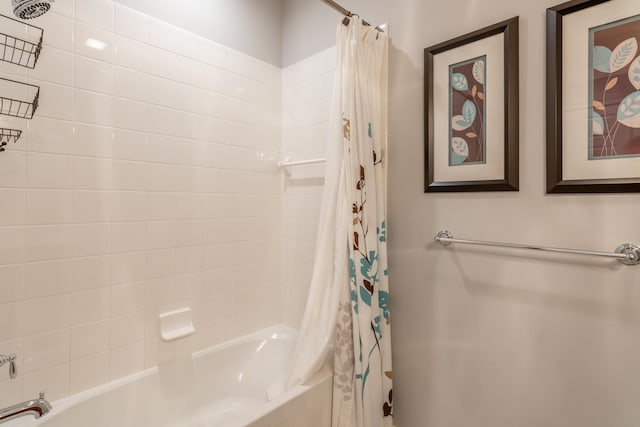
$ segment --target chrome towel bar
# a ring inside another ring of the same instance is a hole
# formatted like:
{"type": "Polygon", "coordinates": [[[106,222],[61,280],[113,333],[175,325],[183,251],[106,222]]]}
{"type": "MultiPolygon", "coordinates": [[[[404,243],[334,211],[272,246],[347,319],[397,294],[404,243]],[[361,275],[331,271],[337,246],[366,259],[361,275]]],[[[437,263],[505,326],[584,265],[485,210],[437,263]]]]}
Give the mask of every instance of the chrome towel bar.
{"type": "Polygon", "coordinates": [[[622,244],[617,247],[614,252],[606,252],[579,250],[530,245],[507,243],[460,239],[454,238],[453,234],[447,230],[443,230],[438,233],[435,238],[435,242],[443,246],[447,246],[453,243],[467,244],[509,248],[520,249],[527,249],[541,251],[603,257],[616,259],[626,265],[636,265],[640,264],[640,245],[629,243],[622,244]]]}

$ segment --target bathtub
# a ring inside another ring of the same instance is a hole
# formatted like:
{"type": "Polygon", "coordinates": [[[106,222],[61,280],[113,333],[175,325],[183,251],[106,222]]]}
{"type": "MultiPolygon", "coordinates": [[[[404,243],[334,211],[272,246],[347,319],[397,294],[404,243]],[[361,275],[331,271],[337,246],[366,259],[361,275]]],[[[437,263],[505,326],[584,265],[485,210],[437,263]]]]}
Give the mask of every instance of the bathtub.
{"type": "Polygon", "coordinates": [[[285,376],[290,363],[295,342],[295,330],[279,325],[195,353],[190,357],[169,363],[52,403],[54,409],[38,421],[28,416],[3,424],[9,427],[233,427],[247,426],[256,427],[286,427],[290,426],[327,427],[331,424],[331,399],[332,385],[330,372],[320,372],[309,385],[300,385],[269,401],[266,394],[269,387],[285,376]]]}

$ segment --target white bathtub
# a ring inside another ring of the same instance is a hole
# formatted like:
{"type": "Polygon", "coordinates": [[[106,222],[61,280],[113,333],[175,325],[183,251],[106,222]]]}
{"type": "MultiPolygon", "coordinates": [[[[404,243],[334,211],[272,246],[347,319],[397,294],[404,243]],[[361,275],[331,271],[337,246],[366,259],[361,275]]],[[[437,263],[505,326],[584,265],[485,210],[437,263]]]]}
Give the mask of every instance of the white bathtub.
{"type": "Polygon", "coordinates": [[[191,357],[140,373],[55,402],[51,412],[39,420],[27,417],[4,424],[8,427],[227,427],[285,427],[289,426],[328,427],[331,422],[331,375],[326,372],[320,373],[311,385],[297,386],[269,402],[266,390],[285,375],[290,362],[295,341],[295,330],[279,325],[196,353],[191,357]]]}

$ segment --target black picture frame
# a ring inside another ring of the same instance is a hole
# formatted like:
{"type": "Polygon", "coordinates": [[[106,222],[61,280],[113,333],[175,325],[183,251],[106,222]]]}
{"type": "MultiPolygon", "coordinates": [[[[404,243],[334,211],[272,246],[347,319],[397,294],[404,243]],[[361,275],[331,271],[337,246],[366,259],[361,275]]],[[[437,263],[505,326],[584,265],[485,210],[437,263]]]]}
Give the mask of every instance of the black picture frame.
{"type": "Polygon", "coordinates": [[[425,193],[438,192],[472,192],[495,191],[519,191],[519,18],[515,17],[430,47],[424,49],[425,77],[424,85],[425,95],[424,121],[425,125],[425,193]],[[434,135],[434,86],[433,78],[434,66],[434,56],[446,51],[486,38],[503,33],[504,37],[504,145],[504,178],[497,180],[447,181],[434,181],[434,146],[436,142],[434,135]]]}
{"type": "Polygon", "coordinates": [[[546,14],[546,120],[547,124],[546,145],[546,190],[547,194],[558,193],[617,193],[640,192],[640,171],[637,178],[597,179],[563,180],[563,103],[562,99],[563,57],[563,17],[570,14],[610,1],[611,0],[573,0],[547,9],[546,14]]]}

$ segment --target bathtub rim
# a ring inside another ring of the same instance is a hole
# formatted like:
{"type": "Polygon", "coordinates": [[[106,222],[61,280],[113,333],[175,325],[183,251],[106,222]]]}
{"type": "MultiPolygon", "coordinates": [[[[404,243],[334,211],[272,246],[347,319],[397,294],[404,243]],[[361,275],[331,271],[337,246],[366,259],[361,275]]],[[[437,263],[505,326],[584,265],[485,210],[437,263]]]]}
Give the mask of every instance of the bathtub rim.
{"type": "MultiPolygon", "coordinates": [[[[64,412],[74,406],[123,386],[127,385],[155,374],[159,374],[163,365],[170,365],[179,358],[109,382],[65,397],[57,400],[51,401],[52,409],[50,413],[38,419],[33,418],[29,416],[16,419],[6,423],[7,427],[37,427],[46,421],[48,416],[64,412]]],[[[260,340],[277,339],[284,339],[297,340],[297,331],[289,325],[281,323],[241,336],[231,339],[184,356],[194,360],[201,358],[213,353],[248,342],[260,340]]],[[[275,399],[267,402],[258,409],[255,414],[248,414],[242,417],[239,423],[252,422],[274,410],[289,400],[297,396],[320,381],[315,377],[307,384],[296,385],[275,399]]]]}

